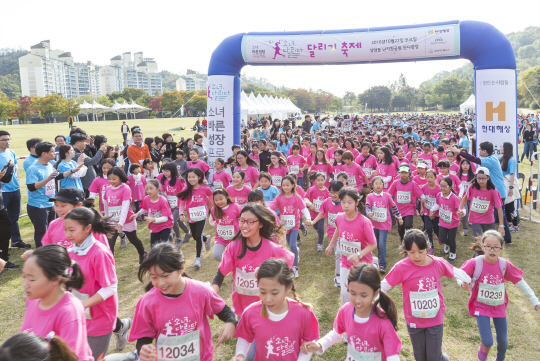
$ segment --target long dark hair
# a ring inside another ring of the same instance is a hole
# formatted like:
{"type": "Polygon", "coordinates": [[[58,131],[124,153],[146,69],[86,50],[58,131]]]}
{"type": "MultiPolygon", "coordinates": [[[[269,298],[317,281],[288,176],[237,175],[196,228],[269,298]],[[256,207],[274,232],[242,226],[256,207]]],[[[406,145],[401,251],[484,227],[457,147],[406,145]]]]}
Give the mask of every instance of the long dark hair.
{"type": "Polygon", "coordinates": [[[64,341],[60,337],[55,336],[48,340],[32,333],[21,333],[13,336],[6,340],[0,348],[0,361],[8,361],[19,360],[32,361],[36,360],[55,361],[79,361],[78,357],[64,341]]]}
{"type": "MultiPolygon", "coordinates": [[[[193,187],[190,182],[186,182],[187,186],[187,188],[177,194],[177,197],[185,201],[186,200],[192,195],[193,187]]],[[[202,184],[204,180],[204,175],[201,169],[197,168],[189,168],[186,172],[186,179],[189,173],[193,173],[197,175],[199,177],[198,184],[202,184]]]]}
{"type": "MultiPolygon", "coordinates": [[[[389,148],[383,146],[378,149],[378,150],[383,152],[384,154],[384,164],[389,165],[394,163],[394,161],[392,157],[392,154],[389,148]]],[[[378,163],[381,163],[380,159],[379,161],[378,159],[378,163]]]]}
{"type": "Polygon", "coordinates": [[[467,175],[467,181],[470,182],[474,179],[475,176],[473,171],[472,168],[471,162],[467,159],[463,158],[460,163],[460,165],[459,169],[457,173],[458,179],[459,177],[460,181],[463,174],[462,166],[464,162],[469,164],[469,169],[467,175]]]}
{"type": "Polygon", "coordinates": [[[75,208],[69,211],[64,218],[65,220],[70,219],[76,221],[84,227],[91,225],[93,233],[106,234],[111,234],[115,232],[114,228],[111,225],[108,221],[108,218],[102,217],[100,212],[93,208],[78,207],[80,208],[75,208]]]}
{"type": "Polygon", "coordinates": [[[513,144],[509,142],[504,142],[503,145],[503,149],[504,153],[500,160],[501,166],[502,171],[507,171],[508,169],[508,165],[509,161],[513,156],[513,144]]]}
{"type": "Polygon", "coordinates": [[[381,319],[385,317],[389,319],[396,331],[398,330],[397,320],[398,321],[397,309],[393,299],[381,290],[381,279],[378,270],[371,264],[363,263],[359,263],[351,268],[347,280],[348,286],[351,282],[355,282],[369,286],[373,291],[374,293],[380,290],[378,299],[374,303],[373,308],[374,314],[381,319]],[[379,315],[378,305],[384,310],[385,315],[379,315]]]}
{"type": "Polygon", "coordinates": [[[355,189],[357,188],[349,187],[343,187],[339,192],[339,197],[341,202],[345,196],[347,196],[351,197],[354,201],[358,203],[356,207],[358,212],[362,215],[364,214],[365,206],[365,200],[366,198],[364,194],[363,194],[362,198],[358,193],[359,192],[355,189]]]}
{"type": "MultiPolygon", "coordinates": [[[[157,243],[151,250],[144,261],[140,264],[138,272],[138,278],[140,282],[144,283],[145,276],[150,272],[150,268],[153,267],[158,266],[163,272],[168,273],[184,269],[185,259],[182,252],[169,243],[157,243]]],[[[149,291],[154,287],[150,281],[145,287],[145,292],[149,291]]],[[[184,271],[181,276],[189,278],[184,271]]]]}
{"type": "Polygon", "coordinates": [[[72,146],[68,144],[66,144],[59,147],[59,158],[56,164],[55,165],[55,169],[58,169],[58,167],[62,160],[65,160],[67,156],[67,153],[71,150],[72,146]]]}
{"type": "MultiPolygon", "coordinates": [[[[337,160],[335,158],[335,154],[340,154],[342,157],[344,153],[344,150],[342,149],[337,149],[334,153],[334,159],[332,159],[330,163],[332,166],[336,166],[337,164],[337,160]]],[[[344,163],[343,160],[342,158],[342,163],[344,163]]]]}
{"type": "Polygon", "coordinates": [[[77,262],[71,260],[65,247],[57,244],[49,244],[38,248],[30,254],[28,259],[35,257],[36,264],[41,268],[47,279],[54,280],[60,277],[60,283],[65,285],[66,289],[81,289],[84,284],[84,277],[81,269],[77,262]],[[69,274],[70,267],[73,271],[69,274]]]}
{"type": "MultiPolygon", "coordinates": [[[[236,156],[241,155],[245,157],[246,159],[246,163],[248,166],[252,166],[256,168],[258,167],[258,165],[254,160],[249,157],[247,152],[244,150],[239,150],[236,155],[236,156]]],[[[236,165],[240,167],[240,166],[236,160],[236,165]]]]}
{"type": "MultiPolygon", "coordinates": [[[[177,167],[174,163],[170,162],[163,165],[162,168],[161,172],[163,172],[163,170],[167,170],[170,171],[171,175],[171,180],[170,178],[169,183],[171,186],[175,186],[177,179],[183,180],[183,178],[181,178],[177,167]]],[[[160,184],[164,185],[167,178],[164,175],[160,180],[160,184]]]]}
{"type": "MultiPolygon", "coordinates": [[[[255,215],[263,227],[259,229],[259,233],[262,238],[271,239],[275,236],[282,238],[285,233],[284,227],[280,225],[276,225],[274,213],[272,213],[266,206],[256,203],[249,203],[241,210],[240,216],[244,213],[249,211],[255,215]]],[[[234,240],[241,240],[242,244],[242,252],[236,257],[240,259],[244,257],[247,251],[247,239],[243,237],[240,229],[236,235],[235,234],[234,240]]]]}
{"type": "MultiPolygon", "coordinates": [[[[217,188],[213,193],[213,198],[218,195],[222,195],[226,197],[227,203],[227,205],[234,203],[230,198],[230,197],[226,189],[221,188],[217,188]]],[[[214,214],[216,219],[220,219],[224,217],[224,213],[223,209],[218,206],[217,206],[214,201],[214,214]]]]}
{"type": "MultiPolygon", "coordinates": [[[[287,167],[287,163],[285,159],[282,157],[282,153],[277,151],[273,151],[272,153],[271,151],[271,156],[276,156],[278,159],[278,165],[280,169],[281,167],[282,166],[287,167]]],[[[268,167],[270,168],[274,168],[274,164],[271,162],[268,167]]]]}
{"type": "Polygon", "coordinates": [[[113,167],[117,166],[114,160],[110,158],[107,158],[102,160],[98,170],[98,176],[104,177],[102,166],[105,164],[109,164],[113,167]]]}

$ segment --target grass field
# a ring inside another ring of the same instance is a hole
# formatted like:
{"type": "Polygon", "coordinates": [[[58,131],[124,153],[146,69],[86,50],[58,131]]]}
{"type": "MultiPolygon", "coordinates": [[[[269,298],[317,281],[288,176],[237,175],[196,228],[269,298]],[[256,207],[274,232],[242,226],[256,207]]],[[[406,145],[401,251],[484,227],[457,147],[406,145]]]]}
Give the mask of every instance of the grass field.
{"type": "MultiPolygon", "coordinates": [[[[300,276],[295,284],[301,299],[312,304],[320,323],[321,336],[330,331],[337,311],[340,307],[339,290],[333,286],[334,259],[316,251],[316,232],[311,228],[307,237],[302,239],[300,250],[300,276]]],[[[453,280],[443,279],[443,292],[446,304],[445,333],[442,350],[448,354],[452,360],[475,360],[480,339],[475,320],[468,315],[467,305],[468,293],[461,290],[453,280]]],[[[540,313],[536,312],[526,297],[514,285],[506,283],[510,301],[508,307],[508,333],[509,345],[506,360],[540,360],[540,313]]],[[[501,255],[526,272],[524,277],[536,293],[540,293],[540,273],[537,256],[539,246],[538,235],[540,225],[522,222],[521,232],[513,235],[515,245],[506,247],[501,255]]],[[[25,311],[25,300],[22,292],[21,271],[7,271],[0,278],[0,318],[2,322],[0,329],[0,342],[19,331],[25,311]]],[[[138,259],[135,249],[129,244],[125,249],[116,248],[116,261],[119,284],[119,317],[132,317],[137,303],[143,293],[143,285],[136,279],[138,259]]],[[[24,143],[27,139],[38,136],[51,142],[56,134],[68,134],[67,123],[58,124],[26,125],[4,127],[12,134],[12,148],[20,155],[28,155],[24,143]]],[[[203,252],[202,268],[197,271],[193,266],[195,255],[195,244],[192,240],[181,247],[187,258],[186,271],[192,278],[211,282],[219,264],[211,258],[211,252],[203,252]]],[[[160,134],[166,129],[181,126],[192,126],[195,118],[171,119],[163,126],[164,119],[127,121],[129,125],[140,125],[146,137],[153,133],[160,134]]],[[[77,123],[90,134],[106,134],[111,145],[121,141],[120,127],[121,121],[77,123]]],[[[401,360],[414,360],[402,310],[401,290],[399,286],[389,292],[396,302],[399,310],[399,335],[403,343],[401,360]]],[[[461,225],[458,237],[458,258],[454,265],[458,267],[473,255],[466,249],[473,237],[461,237],[461,225]]],[[[388,269],[400,259],[397,252],[399,240],[396,230],[388,234],[388,269]]],[[[342,344],[334,346],[322,356],[314,356],[311,360],[345,360],[347,348],[342,344]]],[[[235,341],[231,340],[219,347],[215,352],[214,360],[228,360],[234,355],[235,341]]],[[[28,218],[21,218],[20,223],[23,240],[32,244],[33,228],[28,218]]],[[[225,281],[220,294],[231,306],[232,280],[229,275],[225,281]]],[[[149,231],[143,222],[139,227],[139,236],[145,244],[145,248],[149,249],[149,231]]],[[[16,250],[11,252],[11,262],[23,264],[20,258],[22,251],[16,250]]],[[[217,318],[211,322],[215,336],[222,324],[217,318]]],[[[435,255],[443,257],[442,247],[435,241],[435,255]]],[[[192,131],[176,132],[177,137],[193,135],[192,131]]],[[[135,343],[130,343],[123,351],[134,350],[135,343]]],[[[204,234],[213,234],[214,230],[208,226],[204,234]]],[[[420,219],[415,216],[415,226],[420,228],[420,219]]],[[[330,241],[325,236],[324,245],[330,241]]],[[[493,351],[489,359],[495,358],[493,351]]],[[[522,164],[524,170],[528,165],[522,164]]]]}

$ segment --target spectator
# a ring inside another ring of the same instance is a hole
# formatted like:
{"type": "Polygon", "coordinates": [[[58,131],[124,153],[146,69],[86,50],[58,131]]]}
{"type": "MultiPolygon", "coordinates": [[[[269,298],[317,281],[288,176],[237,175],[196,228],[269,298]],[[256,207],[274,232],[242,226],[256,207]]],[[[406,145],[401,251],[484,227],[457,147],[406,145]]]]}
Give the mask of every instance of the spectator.
{"type": "Polygon", "coordinates": [[[192,147],[198,149],[199,153],[199,159],[203,160],[207,163],[208,156],[207,152],[203,145],[203,143],[204,137],[200,134],[195,134],[194,137],[195,144],[192,147]]]}
{"type": "Polygon", "coordinates": [[[42,142],[42,138],[30,138],[26,143],[28,151],[29,150],[30,154],[24,161],[23,163],[23,167],[25,171],[26,172],[30,166],[34,164],[37,160],[38,158],[35,151],[35,147],[38,143],[42,142]]]}
{"type": "Polygon", "coordinates": [[[159,165],[161,161],[164,157],[165,147],[161,147],[161,149],[156,146],[155,139],[151,137],[147,137],[146,139],[145,137],[145,144],[147,145],[150,152],[150,156],[153,163],[153,174],[155,179],[158,176],[159,172],[159,165]]]}
{"type": "MultiPolygon", "coordinates": [[[[11,229],[10,219],[3,200],[3,193],[0,191],[0,260],[4,260],[5,264],[4,269],[11,270],[20,268],[21,266],[9,262],[9,244],[11,236],[10,227],[11,229]]],[[[12,181],[14,168],[14,162],[9,162],[7,167],[2,166],[2,170],[0,172],[0,182],[7,185],[12,181]]],[[[24,247],[12,247],[15,248],[30,248],[30,245],[24,244],[24,247]]],[[[0,135],[0,139],[5,136],[6,135],[0,135]]]]}
{"type": "Polygon", "coordinates": [[[150,152],[147,145],[143,141],[143,133],[139,130],[132,130],[132,138],[133,142],[128,146],[127,151],[127,156],[131,164],[139,164],[142,166],[144,159],[151,159],[150,152]]]}
{"type": "Polygon", "coordinates": [[[130,133],[130,131],[129,127],[126,123],[126,121],[123,121],[123,123],[121,127],[121,131],[124,141],[128,140],[127,139],[128,133],[130,133]]]}
{"type": "Polygon", "coordinates": [[[271,161],[271,153],[268,149],[266,140],[263,139],[259,141],[259,146],[260,150],[259,155],[259,162],[260,172],[268,172],[268,166],[270,165],[271,161]]]}
{"type": "MultiPolygon", "coordinates": [[[[99,165],[104,154],[107,150],[107,145],[104,141],[100,146],[99,150],[97,150],[96,154],[93,158],[87,157],[84,158],[84,165],[88,168],[85,176],[81,178],[81,182],[85,193],[85,197],[89,197],[89,193],[88,189],[93,181],[96,177],[96,172],[94,166],[99,165]]],[[[76,133],[71,136],[71,140],[70,142],[75,151],[75,155],[72,159],[76,162],[78,162],[78,159],[86,148],[86,142],[87,136],[79,133],[76,133]]]]}
{"type": "Polygon", "coordinates": [[[460,136],[459,143],[460,147],[465,148],[468,152],[469,150],[469,140],[467,134],[468,133],[466,128],[460,128],[459,131],[459,138],[460,136]]]}

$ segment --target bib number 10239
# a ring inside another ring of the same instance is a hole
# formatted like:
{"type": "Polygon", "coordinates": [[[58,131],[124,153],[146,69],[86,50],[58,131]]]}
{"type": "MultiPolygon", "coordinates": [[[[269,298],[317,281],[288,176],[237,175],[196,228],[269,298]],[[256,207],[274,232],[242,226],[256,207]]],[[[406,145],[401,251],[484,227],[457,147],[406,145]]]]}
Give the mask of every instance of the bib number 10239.
{"type": "Polygon", "coordinates": [[[180,336],[160,336],[157,342],[157,361],[196,361],[200,360],[200,337],[199,330],[180,336]]]}

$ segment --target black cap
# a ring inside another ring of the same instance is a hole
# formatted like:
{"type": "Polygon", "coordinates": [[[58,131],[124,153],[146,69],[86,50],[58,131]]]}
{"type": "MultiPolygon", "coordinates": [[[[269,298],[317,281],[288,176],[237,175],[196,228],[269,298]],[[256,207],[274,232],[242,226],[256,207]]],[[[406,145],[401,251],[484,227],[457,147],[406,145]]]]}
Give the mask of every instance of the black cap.
{"type": "Polygon", "coordinates": [[[49,202],[50,200],[52,202],[57,201],[65,203],[68,203],[76,201],[80,202],[84,201],[84,195],[83,191],[82,191],[77,188],[73,187],[65,187],[67,188],[63,188],[58,191],[55,197],[49,198],[49,202]]]}

